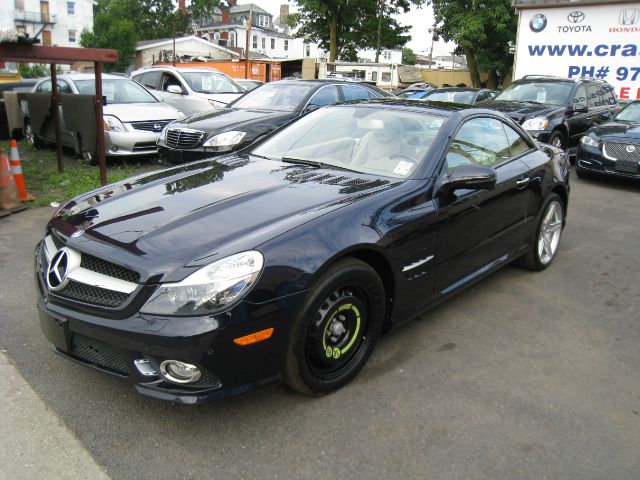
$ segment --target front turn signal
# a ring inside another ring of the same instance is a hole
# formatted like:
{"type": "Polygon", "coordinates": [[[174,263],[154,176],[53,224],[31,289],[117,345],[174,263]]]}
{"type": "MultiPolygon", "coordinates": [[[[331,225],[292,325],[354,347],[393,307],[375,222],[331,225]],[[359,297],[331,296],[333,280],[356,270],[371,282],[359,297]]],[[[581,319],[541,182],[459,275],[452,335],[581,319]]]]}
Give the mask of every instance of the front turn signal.
{"type": "Polygon", "coordinates": [[[269,339],[273,335],[274,328],[269,328],[245,336],[234,339],[234,343],[241,346],[246,346],[252,344],[269,339]]]}

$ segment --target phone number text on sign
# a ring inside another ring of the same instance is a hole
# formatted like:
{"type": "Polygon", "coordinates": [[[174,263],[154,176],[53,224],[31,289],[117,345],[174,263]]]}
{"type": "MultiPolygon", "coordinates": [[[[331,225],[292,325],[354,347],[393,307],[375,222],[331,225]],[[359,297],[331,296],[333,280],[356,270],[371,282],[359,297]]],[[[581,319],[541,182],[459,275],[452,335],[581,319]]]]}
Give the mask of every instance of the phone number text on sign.
{"type": "MultiPolygon", "coordinates": [[[[640,67],[618,67],[613,72],[609,66],[589,66],[569,65],[567,77],[571,78],[578,77],[590,77],[605,80],[614,78],[618,81],[640,81],[640,67]]],[[[616,94],[621,99],[629,99],[633,98],[640,99],[640,88],[637,88],[635,92],[632,92],[633,87],[618,86],[616,94]],[[631,96],[635,93],[635,97],[631,96]]]]}

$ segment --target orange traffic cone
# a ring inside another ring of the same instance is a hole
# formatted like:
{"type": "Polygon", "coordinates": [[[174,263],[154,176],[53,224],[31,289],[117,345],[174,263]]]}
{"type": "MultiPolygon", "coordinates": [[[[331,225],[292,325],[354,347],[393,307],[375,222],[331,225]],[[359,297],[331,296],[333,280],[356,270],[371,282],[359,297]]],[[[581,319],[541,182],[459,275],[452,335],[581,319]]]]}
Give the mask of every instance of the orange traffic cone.
{"type": "Polygon", "coordinates": [[[37,199],[34,196],[27,193],[25,184],[16,140],[12,139],[10,142],[10,159],[9,157],[12,172],[18,189],[19,196],[21,201],[33,201],[37,199]]]}
{"type": "Polygon", "coordinates": [[[9,162],[4,151],[0,151],[0,209],[13,209],[18,207],[21,205],[16,184],[10,168],[9,162]]]}

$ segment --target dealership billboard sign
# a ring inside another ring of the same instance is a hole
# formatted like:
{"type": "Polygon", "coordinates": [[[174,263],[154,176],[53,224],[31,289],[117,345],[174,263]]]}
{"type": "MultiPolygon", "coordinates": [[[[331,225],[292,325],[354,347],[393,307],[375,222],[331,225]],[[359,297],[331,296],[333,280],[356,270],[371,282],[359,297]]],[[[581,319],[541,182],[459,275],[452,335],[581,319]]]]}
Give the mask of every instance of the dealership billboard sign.
{"type": "Polygon", "coordinates": [[[603,5],[582,5],[574,7],[520,9],[516,52],[515,77],[520,78],[526,75],[550,75],[574,78],[591,77],[606,80],[615,87],[616,94],[622,99],[640,99],[640,2],[603,5]]]}

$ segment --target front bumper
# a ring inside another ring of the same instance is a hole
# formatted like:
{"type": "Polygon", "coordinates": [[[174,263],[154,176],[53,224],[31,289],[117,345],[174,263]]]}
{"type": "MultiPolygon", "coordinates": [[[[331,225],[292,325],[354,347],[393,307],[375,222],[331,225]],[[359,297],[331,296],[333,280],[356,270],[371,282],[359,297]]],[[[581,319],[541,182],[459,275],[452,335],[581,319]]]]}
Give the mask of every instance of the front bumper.
{"type": "MultiPolygon", "coordinates": [[[[124,132],[105,131],[105,151],[107,156],[123,156],[142,155],[157,154],[158,150],[157,143],[160,133],[138,130],[131,128],[124,132]]],[[[130,127],[127,124],[125,128],[130,127]]]]}
{"type": "Polygon", "coordinates": [[[581,144],[578,150],[576,165],[579,168],[590,173],[604,175],[621,178],[640,179],[640,161],[636,168],[636,172],[621,171],[616,161],[605,157],[599,148],[592,147],[581,144]]]}
{"type": "Polygon", "coordinates": [[[284,355],[292,321],[303,291],[257,305],[243,301],[227,312],[218,315],[197,317],[172,317],[140,314],[137,309],[121,318],[107,312],[101,314],[99,308],[81,304],[76,305],[47,291],[41,269],[36,267],[36,280],[40,295],[37,303],[42,331],[59,355],[128,381],[141,394],[177,403],[190,404],[204,403],[239,395],[280,381],[284,355]],[[159,366],[163,360],[176,360],[196,365],[202,373],[201,379],[191,384],[176,384],[161,376],[159,366]],[[236,344],[233,340],[269,328],[274,328],[273,335],[267,340],[244,346],[236,344]],[[136,361],[146,361],[154,374],[146,373],[136,366],[136,361]]]}
{"type": "Polygon", "coordinates": [[[221,155],[225,153],[219,153],[208,151],[202,149],[182,150],[172,149],[161,144],[159,144],[157,148],[159,156],[161,160],[173,164],[182,163],[214,157],[221,155]]]}

